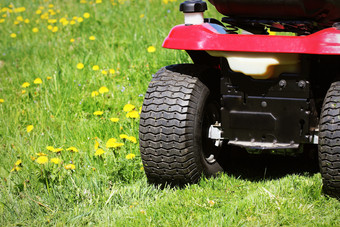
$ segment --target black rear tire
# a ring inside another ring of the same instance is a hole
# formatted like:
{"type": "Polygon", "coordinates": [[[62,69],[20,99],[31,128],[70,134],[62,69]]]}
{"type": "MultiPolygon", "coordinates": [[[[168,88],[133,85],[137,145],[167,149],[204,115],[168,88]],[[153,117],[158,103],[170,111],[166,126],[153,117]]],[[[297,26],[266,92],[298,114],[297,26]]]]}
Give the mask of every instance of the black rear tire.
{"type": "Polygon", "coordinates": [[[323,181],[323,190],[328,194],[335,197],[340,197],[340,82],[333,82],[326,95],[323,105],[320,118],[319,148],[318,155],[319,153],[319,166],[323,181]]]}
{"type": "Polygon", "coordinates": [[[211,95],[207,86],[201,82],[200,78],[207,70],[207,68],[194,65],[175,65],[162,68],[155,74],[149,85],[144,101],[141,114],[139,132],[141,156],[146,174],[149,182],[155,184],[184,185],[190,183],[196,183],[202,175],[209,177],[214,175],[223,170],[218,159],[218,148],[214,146],[207,136],[207,127],[219,120],[219,107],[216,101],[211,95]]]}

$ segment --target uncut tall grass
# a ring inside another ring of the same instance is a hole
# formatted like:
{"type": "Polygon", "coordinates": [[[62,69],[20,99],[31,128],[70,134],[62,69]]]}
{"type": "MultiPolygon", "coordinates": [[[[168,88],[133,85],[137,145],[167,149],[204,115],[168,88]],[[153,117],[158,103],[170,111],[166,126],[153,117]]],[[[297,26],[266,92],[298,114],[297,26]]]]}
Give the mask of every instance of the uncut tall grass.
{"type": "MultiPolygon", "coordinates": [[[[183,16],[178,10],[180,2],[175,0],[137,0],[23,1],[0,0],[0,226],[31,225],[65,225],[184,226],[249,225],[340,225],[338,201],[323,194],[320,175],[304,173],[291,174],[273,179],[262,179],[254,181],[240,176],[226,173],[215,179],[203,180],[197,185],[192,185],[182,189],[170,188],[160,189],[147,183],[140,158],[138,140],[138,116],[127,115],[133,111],[139,112],[149,82],[156,71],[166,65],[192,62],[184,51],[167,50],[160,46],[172,27],[183,22],[183,16]],[[115,147],[107,147],[107,142],[113,138],[115,147]],[[128,103],[134,106],[128,111],[124,110],[128,103]],[[101,93],[103,87],[107,88],[108,92],[101,93]],[[95,154],[101,148],[104,154],[95,154]],[[60,160],[56,165],[51,159],[60,160]],[[55,153],[57,147],[64,150],[55,153]],[[48,157],[45,163],[40,157],[48,157]],[[72,152],[71,146],[79,152],[72,152]]],[[[205,16],[221,18],[211,4],[205,16]]]]}

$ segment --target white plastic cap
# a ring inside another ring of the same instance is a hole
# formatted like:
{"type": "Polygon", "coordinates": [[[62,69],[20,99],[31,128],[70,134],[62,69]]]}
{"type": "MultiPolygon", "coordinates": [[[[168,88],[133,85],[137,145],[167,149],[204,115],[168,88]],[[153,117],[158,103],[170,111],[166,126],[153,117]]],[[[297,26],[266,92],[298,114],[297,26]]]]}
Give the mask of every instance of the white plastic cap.
{"type": "Polygon", "coordinates": [[[197,25],[202,24],[204,23],[204,19],[203,12],[196,12],[194,13],[184,13],[185,24],[188,25],[197,25]]]}

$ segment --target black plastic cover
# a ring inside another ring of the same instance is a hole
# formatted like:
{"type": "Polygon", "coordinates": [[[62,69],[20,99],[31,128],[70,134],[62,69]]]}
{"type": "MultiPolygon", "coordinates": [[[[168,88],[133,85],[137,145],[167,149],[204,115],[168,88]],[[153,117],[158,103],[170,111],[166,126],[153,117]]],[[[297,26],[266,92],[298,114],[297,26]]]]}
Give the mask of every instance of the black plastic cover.
{"type": "Polygon", "coordinates": [[[194,0],[190,1],[186,1],[180,4],[180,11],[183,11],[184,13],[188,13],[203,12],[207,10],[207,6],[206,2],[199,0],[194,0]]]}

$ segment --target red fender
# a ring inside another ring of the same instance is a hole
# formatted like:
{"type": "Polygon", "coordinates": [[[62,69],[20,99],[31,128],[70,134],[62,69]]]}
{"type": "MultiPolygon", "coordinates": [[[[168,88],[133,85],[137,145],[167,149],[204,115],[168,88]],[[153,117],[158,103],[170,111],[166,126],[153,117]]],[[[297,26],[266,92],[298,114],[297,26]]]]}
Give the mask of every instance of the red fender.
{"type": "Polygon", "coordinates": [[[225,51],[248,52],[279,53],[293,53],[306,54],[329,55],[336,55],[340,54],[340,31],[335,28],[328,28],[306,36],[281,36],[259,35],[231,34],[221,34],[213,27],[208,22],[200,25],[189,25],[191,26],[182,25],[174,26],[163,43],[163,48],[189,50],[204,50],[225,51]]]}

